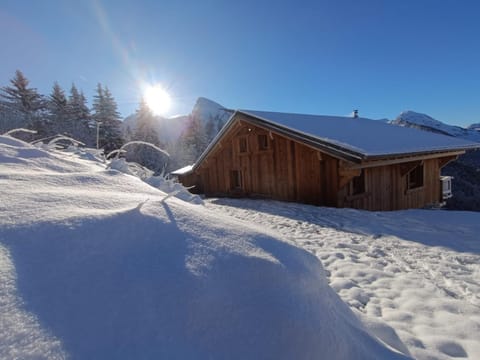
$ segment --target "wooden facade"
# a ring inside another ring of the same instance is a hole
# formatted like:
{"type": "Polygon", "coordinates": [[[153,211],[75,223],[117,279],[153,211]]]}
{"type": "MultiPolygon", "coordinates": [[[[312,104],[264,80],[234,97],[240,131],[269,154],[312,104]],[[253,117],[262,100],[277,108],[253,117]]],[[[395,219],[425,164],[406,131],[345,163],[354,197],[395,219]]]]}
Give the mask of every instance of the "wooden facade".
{"type": "Polygon", "coordinates": [[[228,128],[207,151],[205,155],[190,173],[180,175],[179,179],[186,186],[195,186],[193,191],[208,196],[246,197],[265,198],[334,207],[346,207],[370,210],[393,210],[422,207],[441,202],[440,169],[465,151],[460,150],[421,154],[364,161],[354,161],[338,152],[320,149],[309,142],[265,126],[261,126],[248,115],[237,113],[228,128]]]}

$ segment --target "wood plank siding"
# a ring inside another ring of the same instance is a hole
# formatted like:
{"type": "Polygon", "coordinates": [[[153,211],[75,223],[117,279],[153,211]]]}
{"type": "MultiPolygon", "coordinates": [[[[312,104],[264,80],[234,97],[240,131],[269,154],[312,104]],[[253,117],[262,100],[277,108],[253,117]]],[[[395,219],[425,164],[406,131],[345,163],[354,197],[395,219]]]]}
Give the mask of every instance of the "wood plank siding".
{"type": "Polygon", "coordinates": [[[406,158],[402,161],[395,160],[390,166],[384,160],[377,166],[373,163],[353,163],[332,154],[328,154],[300,141],[250,122],[248,116],[239,113],[238,119],[222,136],[192,173],[180,176],[180,181],[186,186],[195,186],[194,192],[212,196],[269,198],[277,200],[298,202],[317,205],[336,207],[347,207],[371,210],[392,210],[423,207],[440,201],[440,168],[451,159],[453,155],[433,157],[418,160],[406,158]]]}
{"type": "Polygon", "coordinates": [[[402,173],[402,168],[401,164],[397,164],[386,166],[373,167],[364,169],[365,183],[365,193],[357,195],[350,195],[348,185],[338,191],[338,206],[372,210],[392,210],[413,208],[417,208],[440,202],[440,170],[438,159],[430,159],[422,162],[417,166],[423,166],[423,185],[412,189],[408,189],[407,179],[408,173],[402,173]]]}

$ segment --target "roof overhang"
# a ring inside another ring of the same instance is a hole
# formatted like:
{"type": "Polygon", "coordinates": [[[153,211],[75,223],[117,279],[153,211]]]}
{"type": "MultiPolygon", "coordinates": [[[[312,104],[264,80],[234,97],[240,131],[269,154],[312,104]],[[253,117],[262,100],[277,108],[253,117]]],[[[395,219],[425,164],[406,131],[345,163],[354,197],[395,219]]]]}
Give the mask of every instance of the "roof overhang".
{"type": "MultiPolygon", "coordinates": [[[[443,150],[427,151],[407,153],[370,155],[361,153],[324,140],[314,136],[306,134],[270,121],[241,110],[236,110],[229,119],[189,171],[182,175],[195,171],[202,163],[209,154],[217,148],[223,136],[239,121],[245,121],[269,131],[285,136],[308,146],[326,153],[336,158],[349,162],[352,168],[361,168],[381,166],[418,160],[422,160],[450,156],[457,156],[462,154],[469,149],[463,148],[451,148],[443,150]],[[242,119],[238,119],[238,115],[242,115],[242,119]]],[[[472,146],[471,149],[480,148],[480,144],[477,146],[472,146]]]]}

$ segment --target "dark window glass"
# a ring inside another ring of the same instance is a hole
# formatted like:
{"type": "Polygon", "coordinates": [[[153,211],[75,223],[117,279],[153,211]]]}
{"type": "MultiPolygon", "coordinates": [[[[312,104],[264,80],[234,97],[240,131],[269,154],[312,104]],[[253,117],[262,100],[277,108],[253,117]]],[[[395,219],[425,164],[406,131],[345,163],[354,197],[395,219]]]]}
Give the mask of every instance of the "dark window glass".
{"type": "Polygon", "coordinates": [[[424,184],[424,167],[423,165],[419,165],[409,172],[407,176],[407,189],[412,189],[422,187],[424,184]]]}
{"type": "Polygon", "coordinates": [[[243,137],[239,139],[239,151],[240,153],[244,153],[247,152],[247,139],[244,137],[243,137]]]}
{"type": "Polygon", "coordinates": [[[237,170],[232,170],[231,173],[230,177],[231,185],[231,189],[238,189],[242,187],[242,179],[241,172],[237,170]]]}
{"type": "Polygon", "coordinates": [[[360,176],[357,176],[353,178],[352,185],[352,195],[356,195],[365,193],[365,173],[363,169],[362,170],[360,176]]]}
{"type": "Polygon", "coordinates": [[[269,148],[268,139],[267,135],[263,134],[259,134],[261,135],[258,135],[258,146],[259,150],[266,150],[269,148]]]}

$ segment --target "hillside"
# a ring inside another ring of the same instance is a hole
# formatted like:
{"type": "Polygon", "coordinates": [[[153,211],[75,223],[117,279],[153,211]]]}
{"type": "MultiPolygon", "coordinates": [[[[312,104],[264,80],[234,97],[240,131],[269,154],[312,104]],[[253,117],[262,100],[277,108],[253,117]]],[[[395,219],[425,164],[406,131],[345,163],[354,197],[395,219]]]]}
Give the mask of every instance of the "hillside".
{"type": "MultiPolygon", "coordinates": [[[[165,200],[166,194],[135,177],[109,168],[92,153],[79,150],[63,152],[36,147],[10,137],[0,136],[0,352],[1,359],[319,359],[403,359],[407,358],[385,344],[366,328],[330,286],[319,259],[276,232],[256,226],[201,205],[194,205],[172,197],[165,200]]],[[[392,346],[408,355],[408,349],[397,340],[392,346]]]]}

